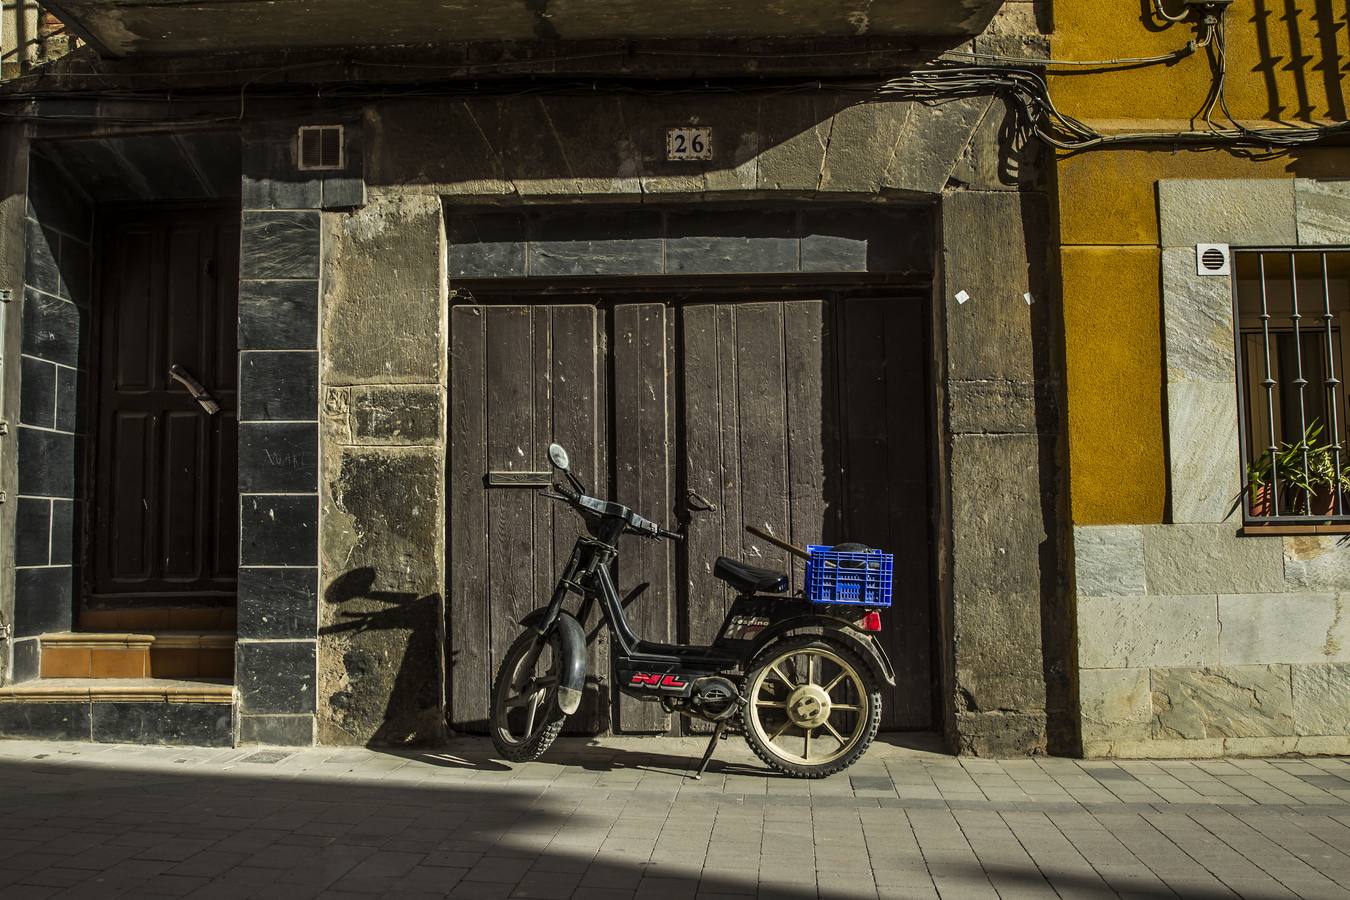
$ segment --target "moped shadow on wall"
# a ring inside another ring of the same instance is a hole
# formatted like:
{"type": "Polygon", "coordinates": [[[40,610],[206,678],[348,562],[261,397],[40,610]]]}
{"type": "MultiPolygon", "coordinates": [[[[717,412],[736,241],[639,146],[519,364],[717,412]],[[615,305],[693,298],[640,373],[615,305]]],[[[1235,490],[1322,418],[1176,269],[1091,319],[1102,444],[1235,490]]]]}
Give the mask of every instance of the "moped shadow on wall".
{"type": "Polygon", "coordinates": [[[493,683],[490,733],[498,754],[517,763],[537,759],[547,750],[581,702],[588,661],[584,625],[597,603],[613,641],[612,669],[619,691],[661,705],[668,711],[713,723],[714,731],[694,777],[702,776],[719,740],[729,729],[740,731],[753,751],[772,768],[795,777],[821,778],[846,769],[862,756],[877,734],[881,710],[881,683],[896,684],[891,664],[872,634],[880,630],[880,609],[890,605],[892,556],[857,544],[801,549],[756,532],[807,559],[805,591],[788,595],[788,575],[720,557],[713,573],[738,592],[711,646],[652,643],[639,638],[627,623],[609,566],[619,555],[619,537],[631,534],[655,540],[683,540],[683,536],[667,530],[618,503],[589,496],[560,445],[548,448],[549,461],[568,479],[544,495],[567,504],[583,518],[587,533],[579,536],[549,603],[521,620],[524,631],[507,650],[493,683]],[[576,615],[563,607],[572,593],[581,599],[576,615]]]}

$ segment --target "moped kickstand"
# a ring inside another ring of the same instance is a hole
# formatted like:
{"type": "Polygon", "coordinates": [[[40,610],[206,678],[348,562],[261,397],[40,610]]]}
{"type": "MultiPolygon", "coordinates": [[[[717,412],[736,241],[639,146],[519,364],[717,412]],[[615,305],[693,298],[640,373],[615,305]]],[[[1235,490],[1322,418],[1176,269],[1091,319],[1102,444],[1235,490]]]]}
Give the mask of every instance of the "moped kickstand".
{"type": "Polygon", "coordinates": [[[726,722],[718,722],[715,727],[708,745],[697,769],[692,778],[700,781],[712,757],[718,742],[726,728],[726,722]]]}

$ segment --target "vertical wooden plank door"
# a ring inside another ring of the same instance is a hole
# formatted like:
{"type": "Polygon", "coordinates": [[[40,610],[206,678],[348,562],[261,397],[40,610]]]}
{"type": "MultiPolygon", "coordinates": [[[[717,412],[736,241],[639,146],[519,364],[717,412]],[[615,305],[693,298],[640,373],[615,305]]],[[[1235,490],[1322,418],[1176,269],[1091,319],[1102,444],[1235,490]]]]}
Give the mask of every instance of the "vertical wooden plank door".
{"type": "MultiPolygon", "coordinates": [[[[561,305],[453,306],[451,313],[451,684],[454,727],[481,728],[486,717],[490,681],[520,617],[546,600],[578,530],[577,520],[528,489],[485,486],[488,472],[547,471],[544,448],[551,439],[566,445],[577,469],[594,490],[661,522],[689,521],[686,545],[627,539],[615,572],[621,594],[645,585],[626,608],[631,625],[647,640],[705,643],[713,639],[733,597],[712,574],[713,561],[722,555],[792,572],[794,590],[802,587],[802,565],[746,532],[753,524],[800,544],[857,541],[892,551],[896,558],[896,598],[881,638],[896,666],[899,685],[886,693],[884,728],[924,728],[932,726],[932,600],[929,590],[927,356],[922,302],[912,299],[819,298],[697,302],[597,300],[561,305]]],[[[610,717],[605,694],[597,686],[575,730],[662,733],[674,724],[659,706],[617,696],[610,717]]],[[[609,675],[603,639],[597,641],[593,672],[609,675]]]]}
{"type": "MultiPolygon", "coordinates": [[[[545,448],[555,439],[568,448],[574,470],[589,484],[607,490],[603,340],[598,309],[592,305],[454,305],[450,311],[449,516],[450,545],[449,664],[451,727],[478,732],[486,728],[491,681],[507,648],[520,632],[517,622],[533,609],[546,604],[581,526],[574,513],[539,495],[538,485],[551,479],[545,448]]],[[[568,725],[581,732],[601,731],[609,722],[607,693],[598,680],[591,681],[580,713],[568,725]]],[[[606,640],[593,644],[592,672],[607,672],[606,640]]]]}
{"type": "Polygon", "coordinates": [[[102,277],[99,296],[99,348],[96,384],[96,430],[89,600],[137,604],[232,599],[235,591],[238,553],[236,346],[239,221],[237,209],[145,209],[107,214],[100,226],[102,277]],[[212,416],[169,373],[178,364],[201,383],[222,408],[212,416]]]}
{"type": "Polygon", "coordinates": [[[896,557],[895,605],[885,617],[882,641],[896,666],[898,685],[884,698],[884,728],[924,728],[932,725],[932,600],[929,590],[927,389],[922,304],[904,299],[803,299],[690,305],[681,308],[680,376],[682,388],[683,502],[690,525],[680,607],[683,633],[694,643],[713,638],[731,601],[731,592],[710,574],[719,554],[793,573],[793,590],[802,588],[803,565],[745,530],[751,524],[799,545],[856,541],[891,551],[896,557]]]}
{"type": "MultiPolygon", "coordinates": [[[[613,389],[614,499],[660,522],[672,515],[673,412],[670,387],[673,344],[673,319],[663,303],[620,303],[613,307],[613,389]]],[[[622,546],[615,576],[623,587],[647,585],[627,608],[627,617],[634,630],[647,641],[668,642],[674,639],[675,602],[674,549],[669,542],[629,539],[622,546]]],[[[617,712],[617,730],[626,733],[664,733],[671,727],[671,717],[658,705],[619,694],[617,712]]]]}

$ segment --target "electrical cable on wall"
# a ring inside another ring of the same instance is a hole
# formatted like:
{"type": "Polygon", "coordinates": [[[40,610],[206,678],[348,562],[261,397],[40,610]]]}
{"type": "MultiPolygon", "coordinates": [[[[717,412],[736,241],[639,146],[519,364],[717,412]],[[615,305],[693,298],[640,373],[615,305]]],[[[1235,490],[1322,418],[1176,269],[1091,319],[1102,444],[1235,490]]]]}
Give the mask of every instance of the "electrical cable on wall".
{"type": "MultiPolygon", "coordinates": [[[[1022,139],[1034,138],[1071,153],[1105,146],[1183,146],[1275,151],[1309,145],[1350,134],[1350,123],[1306,127],[1286,126],[1251,128],[1233,117],[1226,97],[1227,67],[1225,20],[1227,0],[1188,5],[1185,14],[1168,13],[1162,0],[1150,0],[1154,15],[1167,22],[1190,21],[1197,10],[1199,35],[1177,50],[1156,56],[1097,60],[1055,60],[965,51],[946,51],[929,66],[911,69],[884,80],[818,79],[807,81],[768,78],[704,80],[659,85],[616,79],[536,82],[523,86],[518,79],[464,84],[463,76],[506,66],[520,67],[522,61],[453,66],[353,60],[346,64],[350,69],[379,68],[458,73],[459,79],[403,85],[382,85],[352,80],[319,88],[322,97],[355,105],[368,101],[416,97],[543,96],[583,92],[659,96],[717,92],[739,94],[823,92],[858,93],[873,99],[900,99],[932,104],[981,95],[1000,95],[1017,113],[1015,132],[1022,139]],[[1174,63],[1204,49],[1213,73],[1211,87],[1198,114],[1205,124],[1204,129],[1102,133],[1055,107],[1045,76],[1047,69],[1096,70],[1174,63]]],[[[93,121],[110,124],[153,124],[163,127],[219,124],[244,118],[246,99],[284,98],[315,89],[313,85],[261,88],[257,83],[268,77],[334,63],[325,61],[235,71],[255,73],[238,91],[225,95],[203,92],[124,89],[64,92],[60,95],[69,99],[216,102],[237,104],[237,112],[176,119],[67,115],[43,112],[0,113],[0,117],[70,122],[93,121]]],[[[649,55],[743,58],[746,54],[636,49],[624,52],[582,54],[576,60],[649,55]]],[[[45,92],[9,93],[10,100],[51,100],[55,95],[45,92]]],[[[825,58],[877,51],[823,51],[804,55],[825,58]]],[[[554,66],[568,57],[539,59],[554,66]]]]}

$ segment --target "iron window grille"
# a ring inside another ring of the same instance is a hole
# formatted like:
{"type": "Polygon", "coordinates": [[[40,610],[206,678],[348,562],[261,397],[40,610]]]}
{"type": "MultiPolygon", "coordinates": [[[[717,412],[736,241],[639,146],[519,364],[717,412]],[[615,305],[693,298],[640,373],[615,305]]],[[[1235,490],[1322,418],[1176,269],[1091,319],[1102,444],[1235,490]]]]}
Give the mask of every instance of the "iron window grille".
{"type": "Polygon", "coordinates": [[[1234,505],[1242,504],[1246,523],[1308,525],[1350,522],[1350,457],[1346,457],[1347,397],[1342,373],[1350,331],[1350,249],[1257,248],[1234,251],[1232,274],[1240,428],[1239,435],[1243,467],[1242,490],[1234,505]]]}

